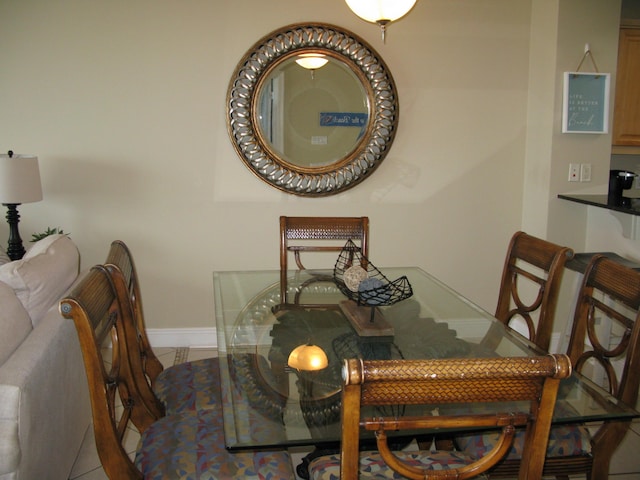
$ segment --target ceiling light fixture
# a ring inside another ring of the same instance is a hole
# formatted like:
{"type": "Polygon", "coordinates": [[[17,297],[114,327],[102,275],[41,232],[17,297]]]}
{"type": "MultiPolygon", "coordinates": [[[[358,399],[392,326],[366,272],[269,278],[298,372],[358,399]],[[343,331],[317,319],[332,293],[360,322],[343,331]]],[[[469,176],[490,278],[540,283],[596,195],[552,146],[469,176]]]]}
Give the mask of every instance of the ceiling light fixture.
{"type": "Polygon", "coordinates": [[[358,16],[366,21],[377,24],[381,27],[383,43],[386,39],[386,28],[388,24],[399,19],[408,13],[413,7],[417,0],[345,0],[350,9],[358,16]]]}

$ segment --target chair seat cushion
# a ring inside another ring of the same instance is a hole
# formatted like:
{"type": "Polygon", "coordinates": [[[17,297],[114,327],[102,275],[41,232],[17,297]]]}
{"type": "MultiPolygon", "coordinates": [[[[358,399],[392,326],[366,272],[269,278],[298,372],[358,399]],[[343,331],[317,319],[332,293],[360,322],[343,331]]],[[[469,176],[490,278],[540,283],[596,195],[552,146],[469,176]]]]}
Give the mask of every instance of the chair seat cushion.
{"type": "Polygon", "coordinates": [[[165,406],[166,414],[170,415],[180,413],[192,412],[219,407],[222,402],[220,384],[219,359],[216,357],[183,363],[164,369],[156,379],[153,388],[155,394],[165,406]]]}
{"type": "Polygon", "coordinates": [[[274,480],[283,479],[290,480],[295,478],[290,456],[287,451],[268,451],[252,452],[244,451],[232,453],[225,448],[224,435],[221,423],[221,414],[219,408],[178,415],[166,416],[154,423],[142,435],[139,448],[136,454],[136,464],[146,480],[169,480],[176,479],[195,480],[230,479],[234,478],[274,480]]]}
{"type": "MultiPolygon", "coordinates": [[[[410,451],[394,452],[401,460],[412,466],[423,467],[430,470],[444,470],[463,467],[474,460],[461,452],[437,451],[420,451],[410,451]]],[[[386,464],[379,453],[375,451],[362,451],[360,455],[360,479],[374,479],[378,480],[393,479],[401,479],[405,478],[394,471],[386,464]]],[[[310,480],[340,480],[340,454],[332,454],[319,457],[311,461],[309,465],[310,480]]],[[[480,476],[476,478],[486,478],[480,476]]]]}
{"type": "MultiPolygon", "coordinates": [[[[591,451],[590,433],[584,425],[560,425],[551,428],[546,457],[559,457],[589,455],[591,451]]],[[[499,436],[497,432],[489,432],[482,434],[456,437],[455,442],[457,449],[471,456],[478,458],[493,448],[497,441],[499,436]]],[[[505,459],[521,459],[524,443],[524,430],[519,430],[516,435],[512,446],[505,459]]]]}

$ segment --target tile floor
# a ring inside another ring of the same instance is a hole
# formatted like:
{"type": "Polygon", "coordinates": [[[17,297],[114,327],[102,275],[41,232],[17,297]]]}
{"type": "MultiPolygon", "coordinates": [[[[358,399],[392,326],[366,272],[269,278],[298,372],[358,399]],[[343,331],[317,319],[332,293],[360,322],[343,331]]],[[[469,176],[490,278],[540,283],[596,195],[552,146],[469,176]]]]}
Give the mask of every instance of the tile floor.
{"type": "MultiPolygon", "coordinates": [[[[624,441],[614,456],[611,467],[610,480],[640,480],[640,460],[638,453],[640,446],[640,419],[633,424],[624,441]]],[[[89,428],[75,464],[71,473],[69,480],[108,480],[101,467],[94,442],[92,428],[89,428]]],[[[206,358],[217,355],[217,351],[213,349],[158,348],[153,350],[166,368],[182,361],[206,358]]],[[[136,448],[138,439],[137,433],[132,430],[132,436],[126,440],[132,455],[136,448]]],[[[300,459],[306,452],[292,452],[294,466],[298,464],[300,459]]]]}

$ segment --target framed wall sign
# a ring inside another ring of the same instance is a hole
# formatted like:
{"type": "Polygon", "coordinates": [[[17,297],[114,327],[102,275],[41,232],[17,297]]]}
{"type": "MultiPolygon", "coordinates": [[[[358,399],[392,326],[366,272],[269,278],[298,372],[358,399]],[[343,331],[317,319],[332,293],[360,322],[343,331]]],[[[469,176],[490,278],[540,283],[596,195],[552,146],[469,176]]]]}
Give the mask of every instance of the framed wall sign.
{"type": "Polygon", "coordinates": [[[603,134],[608,133],[609,113],[609,93],[610,73],[594,73],[564,72],[562,133],[580,133],[603,134]]]}

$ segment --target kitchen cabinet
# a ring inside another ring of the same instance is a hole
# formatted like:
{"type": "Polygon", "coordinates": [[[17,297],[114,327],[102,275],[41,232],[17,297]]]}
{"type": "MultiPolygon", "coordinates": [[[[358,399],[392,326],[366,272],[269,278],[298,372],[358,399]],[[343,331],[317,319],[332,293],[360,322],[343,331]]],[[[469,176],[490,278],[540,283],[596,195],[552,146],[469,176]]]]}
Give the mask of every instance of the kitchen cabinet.
{"type": "Polygon", "coordinates": [[[618,62],[613,126],[613,145],[620,146],[640,146],[640,27],[633,28],[621,28],[620,33],[618,62]]]}

